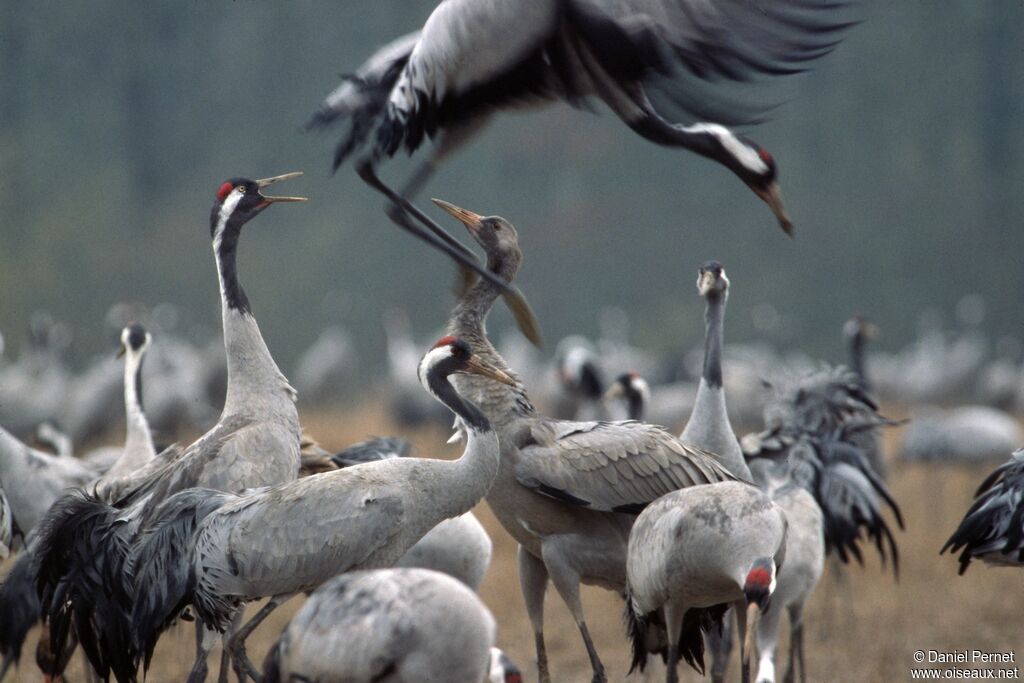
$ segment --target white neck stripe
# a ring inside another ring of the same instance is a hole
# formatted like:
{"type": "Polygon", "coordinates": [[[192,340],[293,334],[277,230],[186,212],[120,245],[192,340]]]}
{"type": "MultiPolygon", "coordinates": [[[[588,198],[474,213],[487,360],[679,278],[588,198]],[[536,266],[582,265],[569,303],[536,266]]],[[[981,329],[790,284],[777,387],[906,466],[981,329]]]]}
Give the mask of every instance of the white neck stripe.
{"type": "Polygon", "coordinates": [[[741,141],[727,128],[719,124],[701,122],[682,128],[686,132],[698,134],[709,134],[717,138],[725,149],[744,166],[751,171],[758,174],[763,174],[769,172],[769,167],[756,151],[741,141]]]}

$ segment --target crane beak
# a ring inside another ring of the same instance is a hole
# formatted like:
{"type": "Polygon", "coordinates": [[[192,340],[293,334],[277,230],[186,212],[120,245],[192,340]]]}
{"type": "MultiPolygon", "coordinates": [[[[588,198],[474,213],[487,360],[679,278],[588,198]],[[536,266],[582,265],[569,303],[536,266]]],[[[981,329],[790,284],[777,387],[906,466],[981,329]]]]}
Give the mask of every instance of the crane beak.
{"type": "Polygon", "coordinates": [[[879,338],[881,334],[880,328],[876,325],[871,323],[864,323],[862,330],[865,337],[870,340],[874,340],[879,338]]]}
{"type": "Polygon", "coordinates": [[[510,386],[516,386],[516,381],[506,373],[473,356],[467,361],[463,372],[467,374],[475,374],[486,377],[510,386]]]}
{"type": "Polygon", "coordinates": [[[482,217],[474,212],[467,210],[445,201],[434,198],[432,202],[449,214],[464,224],[471,234],[475,235],[479,232],[482,222],[482,217]]]}
{"type": "Polygon", "coordinates": [[[278,182],[298,177],[304,174],[300,171],[257,180],[256,182],[260,190],[260,194],[266,205],[277,202],[302,202],[307,201],[307,198],[294,196],[271,196],[263,195],[262,191],[265,187],[278,182]]]}
{"type": "Polygon", "coordinates": [[[123,344],[117,352],[115,357],[118,359],[122,358],[126,353],[126,348],[123,344]]]}
{"type": "Polygon", "coordinates": [[[609,403],[623,396],[624,394],[624,389],[620,382],[615,381],[603,395],[602,400],[605,403],[609,403]]]}
{"type": "Polygon", "coordinates": [[[770,208],[777,218],[781,228],[791,239],[794,237],[793,224],[785,209],[778,183],[772,182],[765,187],[752,187],[753,191],[764,201],[768,204],[770,208]]]}
{"type": "Polygon", "coordinates": [[[743,656],[742,664],[745,669],[749,664],[750,658],[754,650],[758,623],[762,614],[759,606],[756,602],[752,602],[747,605],[746,624],[746,629],[744,637],[743,656]]]}
{"type": "MultiPolygon", "coordinates": [[[[508,289],[503,294],[503,299],[516,320],[517,325],[529,341],[539,348],[543,347],[543,341],[538,321],[527,300],[519,288],[510,284],[508,289]]],[[[474,238],[478,237],[482,225],[483,217],[473,212],[437,198],[433,198],[432,202],[453,217],[463,223],[474,238]]],[[[460,296],[476,281],[463,270],[457,292],[460,296]]]]}

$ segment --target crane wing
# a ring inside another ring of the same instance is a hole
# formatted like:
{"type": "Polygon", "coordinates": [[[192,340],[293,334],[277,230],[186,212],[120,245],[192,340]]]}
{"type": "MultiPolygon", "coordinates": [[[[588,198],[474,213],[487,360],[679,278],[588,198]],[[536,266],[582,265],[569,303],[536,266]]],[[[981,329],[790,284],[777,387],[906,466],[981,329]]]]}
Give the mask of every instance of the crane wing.
{"type": "Polygon", "coordinates": [[[378,129],[377,150],[390,156],[403,144],[411,151],[418,147],[425,135],[433,135],[440,126],[459,122],[480,114],[482,109],[497,109],[519,100],[551,97],[554,83],[547,75],[550,70],[543,48],[558,27],[559,4],[554,0],[521,3],[502,0],[445,0],[433,12],[423,27],[420,37],[390,93],[384,120],[378,129]]]}
{"type": "Polygon", "coordinates": [[[220,595],[252,598],[312,588],[334,575],[359,567],[373,555],[387,546],[402,529],[405,514],[401,495],[395,483],[361,475],[354,468],[308,477],[285,486],[265,489],[223,506],[209,519],[196,552],[207,579],[220,595]]]}
{"type": "Polygon", "coordinates": [[[551,498],[597,510],[637,513],[654,500],[671,491],[696,485],[736,479],[710,454],[686,445],[659,427],[635,421],[615,422],[578,422],[547,420],[538,422],[530,429],[530,442],[521,446],[514,472],[519,483],[551,498]]]}
{"type": "Polygon", "coordinates": [[[841,39],[844,29],[851,25],[846,12],[841,12],[851,4],[841,0],[567,0],[575,30],[579,32],[603,67],[618,80],[641,80],[652,70],[664,73],[679,67],[700,79],[745,81],[757,76],[790,74],[805,70],[808,62],[828,53],[841,39]]]}

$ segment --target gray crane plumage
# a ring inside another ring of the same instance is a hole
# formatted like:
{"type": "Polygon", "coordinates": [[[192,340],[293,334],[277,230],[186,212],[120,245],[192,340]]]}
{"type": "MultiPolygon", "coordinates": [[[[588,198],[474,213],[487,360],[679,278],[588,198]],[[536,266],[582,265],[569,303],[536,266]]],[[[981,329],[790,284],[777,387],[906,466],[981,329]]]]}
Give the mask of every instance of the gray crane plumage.
{"type": "Polygon", "coordinates": [[[75,459],[57,456],[29,447],[4,429],[0,427],[0,484],[6,492],[14,521],[22,533],[29,534],[43,518],[50,507],[66,489],[77,486],[83,486],[96,479],[99,473],[93,468],[75,459]]]}
{"type": "MultiPolygon", "coordinates": [[[[131,541],[138,530],[150,521],[159,504],[177,492],[198,486],[225,491],[236,491],[294,480],[298,474],[300,432],[294,391],[271,357],[237,276],[237,249],[242,227],[273,202],[305,201],[295,197],[272,197],[262,194],[264,186],[299,175],[294,173],[256,181],[236,177],[220,185],[210,217],[210,230],[220,287],[223,331],[228,373],[227,397],[218,423],[186,449],[174,448],[127,477],[132,485],[112,506],[99,496],[84,494],[71,496],[54,511],[52,523],[41,536],[39,583],[44,610],[50,610],[50,619],[68,619],[75,613],[76,623],[93,625],[96,633],[78,633],[95,669],[106,676],[112,666],[119,681],[135,679],[135,663],[125,656],[132,636],[123,622],[123,610],[103,610],[104,605],[131,603],[135,596],[128,570],[131,541]],[[80,571],[74,560],[96,563],[97,572],[80,571]],[[70,557],[63,547],[73,540],[81,550],[70,557]],[[107,622],[118,624],[108,630],[107,622]]],[[[205,656],[200,656],[193,671],[205,673],[205,656]]]]}
{"type": "MultiPolygon", "coordinates": [[[[723,381],[722,353],[724,317],[731,284],[721,263],[710,260],[699,269],[697,284],[698,292],[706,301],[705,326],[705,344],[702,374],[693,412],[681,436],[700,447],[717,452],[733,473],[748,479],[752,476],[729,418],[723,381]]],[[[777,483],[763,477],[753,479],[786,518],[789,530],[786,549],[787,567],[779,579],[777,588],[785,588],[783,608],[791,603],[802,605],[807,593],[801,577],[814,571],[806,569],[816,564],[819,577],[824,556],[821,514],[812,496],[804,490],[791,486],[780,490],[777,483]],[[808,539],[812,539],[819,538],[817,555],[808,539]],[[807,510],[817,510],[817,516],[807,514],[807,510]],[[798,553],[795,561],[790,554],[790,550],[798,553]],[[791,563],[797,568],[790,574],[791,563]]],[[[720,632],[712,630],[708,635],[708,646],[712,654],[712,680],[719,683],[724,680],[732,645],[732,621],[727,618],[720,632]]],[[[771,618],[762,622],[765,632],[758,631],[759,649],[761,653],[758,680],[773,675],[770,667],[774,657],[774,637],[781,608],[770,611],[771,618]]],[[[794,606],[790,611],[795,635],[800,624],[800,609],[794,606]]]]}
{"type": "MultiPolygon", "coordinates": [[[[605,680],[604,668],[590,638],[579,597],[579,585],[585,582],[621,592],[625,584],[626,542],[636,512],[665,493],[679,488],[735,478],[710,455],[689,446],[660,428],[638,422],[571,422],[552,419],[537,413],[521,383],[513,387],[482,383],[469,376],[455,379],[460,391],[483,409],[500,434],[501,467],[486,500],[505,529],[519,544],[519,577],[534,633],[541,681],[549,680],[543,634],[543,599],[549,577],[574,617],[589,654],[596,682],[605,680]]],[[[499,217],[484,217],[439,201],[439,205],[463,223],[487,254],[488,268],[511,283],[523,258],[514,226],[499,217]]],[[[499,369],[510,371],[487,337],[485,319],[499,292],[493,284],[481,279],[460,300],[450,317],[448,331],[470,342],[475,352],[499,369]]]]}
{"type": "MultiPolygon", "coordinates": [[[[660,145],[681,146],[717,161],[736,172],[773,210],[787,233],[791,228],[776,187],[774,161],[758,147],[719,124],[680,125],[667,121],[648,100],[648,88],[667,94],[676,108],[720,122],[749,122],[762,109],[727,107],[708,85],[717,81],[738,81],[802,71],[810,61],[830,51],[846,25],[840,3],[817,4],[800,0],[778,1],[751,6],[741,2],[705,3],[694,0],[548,0],[524,4],[487,0],[443,0],[430,15],[420,32],[403,36],[380,50],[325,100],[313,123],[351,117],[352,126],[335,153],[335,167],[356,149],[368,143],[373,159],[392,155],[403,146],[413,152],[427,136],[441,136],[440,149],[447,153],[474,135],[494,112],[513,107],[563,101],[582,108],[591,99],[600,99],[635,132],[660,145]]],[[[425,178],[416,177],[410,185],[421,186],[425,178]]],[[[430,162],[416,176],[429,172],[430,162]]]]}
{"type": "Polygon", "coordinates": [[[805,683],[807,676],[804,654],[804,632],[803,611],[822,574],[825,555],[823,514],[814,497],[805,489],[792,480],[789,462],[775,463],[759,457],[750,464],[752,474],[757,484],[770,495],[773,501],[784,513],[788,522],[785,555],[785,567],[779,574],[775,591],[772,596],[772,608],[763,615],[758,625],[757,642],[759,660],[755,681],[759,683],[775,683],[775,661],[780,621],[784,611],[789,615],[790,641],[789,662],[783,680],[790,682],[796,680],[805,683]]]}
{"type": "MultiPolygon", "coordinates": [[[[485,418],[457,395],[446,377],[453,372],[472,372],[509,383],[510,378],[477,362],[466,343],[447,336],[425,355],[419,370],[424,387],[458,414],[469,426],[469,436],[464,456],[454,461],[408,458],[390,458],[324,473],[239,495],[223,494],[216,509],[188,513],[188,501],[160,512],[161,521],[142,543],[138,555],[140,600],[132,617],[139,648],[149,656],[160,629],[186,604],[192,604],[203,622],[218,630],[226,629],[241,603],[269,596],[272,602],[233,636],[226,646],[236,664],[255,679],[256,673],[244,654],[244,639],[278,603],[296,593],[310,591],[341,572],[391,566],[440,521],[466,513],[486,494],[498,469],[497,436],[485,418]],[[196,523],[195,534],[183,534],[177,543],[166,541],[166,536],[196,523]]],[[[203,496],[186,492],[179,494],[206,506],[203,496]]]]}
{"type": "MultiPolygon", "coordinates": [[[[474,590],[478,589],[491,562],[493,546],[491,539],[471,510],[461,515],[440,522],[417,542],[394,564],[398,567],[432,569],[449,575],[461,581],[474,590]]],[[[363,463],[410,455],[411,445],[399,437],[377,437],[350,446],[332,457],[333,462],[340,467],[348,467],[363,463]]]]}
{"type": "Polygon", "coordinates": [[[722,347],[725,309],[729,292],[729,281],[721,264],[715,261],[710,261],[700,268],[697,283],[699,293],[706,300],[705,325],[705,343],[703,369],[693,410],[681,435],[682,440],[718,454],[721,463],[739,478],[750,481],[750,472],[730,421],[727,409],[722,372],[722,347]]]}
{"type": "Polygon", "coordinates": [[[943,546],[941,552],[959,553],[959,573],[963,575],[972,560],[980,560],[996,566],[1024,566],[1024,449],[1017,449],[1008,461],[1000,466],[985,479],[976,491],[975,499],[958,527],[943,546]]]}
{"type": "Polygon", "coordinates": [[[477,596],[457,580],[430,570],[402,568],[352,572],[334,578],[315,591],[294,617],[266,657],[264,682],[275,683],[304,680],[326,683],[484,683],[491,669],[491,652],[496,630],[494,618],[477,596]]]}
{"type": "Polygon", "coordinates": [[[144,356],[153,341],[151,336],[139,323],[124,327],[121,336],[122,347],[125,357],[123,383],[123,390],[126,420],[126,432],[124,444],[118,459],[104,475],[102,479],[103,483],[112,482],[137,471],[157,456],[147,418],[143,408],[143,400],[141,376],[144,356]]]}
{"type": "MultiPolygon", "coordinates": [[[[155,454],[142,404],[141,387],[139,379],[144,357],[151,342],[151,336],[140,324],[125,326],[121,335],[121,354],[125,355],[123,383],[127,430],[124,446],[114,451],[119,455],[112,465],[101,476],[90,483],[90,488],[107,502],[113,501],[119,490],[114,484],[128,474],[134,472],[154,458],[155,454]]],[[[39,602],[32,586],[34,566],[33,554],[35,537],[31,536],[23,556],[19,557],[0,590],[0,613],[7,615],[6,622],[0,633],[0,652],[4,660],[3,669],[17,660],[29,628],[37,622],[41,615],[39,602]]],[[[70,438],[48,423],[43,423],[40,436],[52,439],[59,445],[65,438],[68,443],[64,448],[70,448],[70,438]]],[[[49,666],[66,664],[71,653],[66,658],[55,657],[49,666]]],[[[45,671],[50,676],[61,675],[61,670],[45,671]]]]}
{"type": "Polygon", "coordinates": [[[627,612],[634,653],[634,668],[644,669],[648,652],[661,652],[667,656],[667,683],[677,682],[677,663],[681,656],[703,674],[703,634],[721,624],[727,605],[734,604],[741,632],[745,633],[743,647],[744,681],[748,680],[747,667],[757,620],[776,587],[776,574],[782,567],[786,549],[787,518],[766,493],[746,482],[723,482],[680,490],[667,494],[648,506],[638,517],[630,533],[627,561],[627,612]],[[651,625],[660,619],[667,632],[667,642],[652,643],[651,625]]]}
{"type": "Polygon", "coordinates": [[[15,528],[11,509],[2,485],[0,485],[0,560],[6,559],[11,553],[13,549],[13,541],[15,533],[15,528]]]}

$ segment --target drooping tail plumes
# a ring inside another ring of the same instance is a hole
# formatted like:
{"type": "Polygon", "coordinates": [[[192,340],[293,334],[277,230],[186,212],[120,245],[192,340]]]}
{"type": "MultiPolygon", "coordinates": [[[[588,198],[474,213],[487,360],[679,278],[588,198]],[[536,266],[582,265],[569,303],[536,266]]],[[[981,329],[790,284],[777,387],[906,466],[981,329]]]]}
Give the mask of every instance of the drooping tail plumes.
{"type": "Polygon", "coordinates": [[[627,632],[631,642],[632,659],[629,673],[636,671],[644,672],[648,656],[652,649],[649,643],[649,632],[652,627],[651,620],[656,619],[658,615],[654,613],[642,615],[637,612],[628,595],[626,599],[625,616],[627,632]]]}
{"type": "Polygon", "coordinates": [[[106,504],[94,494],[81,490],[72,490],[56,501],[40,525],[33,551],[36,558],[36,585],[44,619],[50,623],[51,651],[65,652],[73,627],[86,654],[95,670],[105,679],[113,671],[119,680],[132,680],[134,671],[123,657],[128,636],[124,629],[126,610],[130,600],[124,570],[128,552],[129,527],[118,519],[121,511],[106,504]]]}
{"type": "Polygon", "coordinates": [[[36,571],[30,550],[26,548],[16,559],[0,588],[0,653],[2,660],[0,667],[0,681],[11,665],[18,663],[23,645],[28,632],[40,619],[41,613],[39,600],[33,584],[36,571]]]}
{"type": "Polygon", "coordinates": [[[131,613],[131,628],[132,638],[130,655],[137,667],[139,659],[143,658],[147,669],[160,634],[177,618],[182,609],[190,602],[193,585],[192,558],[193,537],[202,520],[228,500],[233,499],[234,495],[203,488],[192,488],[174,495],[157,508],[152,522],[136,542],[132,565],[136,598],[131,613]]]}
{"type": "Polygon", "coordinates": [[[1024,565],[1024,448],[1014,452],[1010,460],[997,468],[980,485],[975,495],[975,500],[956,529],[941,549],[940,554],[949,551],[954,553],[963,549],[959,557],[959,574],[964,574],[972,559],[980,559],[996,565],[1024,565]]]}
{"type": "MultiPolygon", "coordinates": [[[[644,671],[649,654],[660,654],[666,663],[668,656],[666,637],[666,626],[660,610],[643,616],[637,612],[631,600],[627,596],[625,615],[627,630],[632,646],[632,658],[629,672],[644,671]]],[[[704,655],[704,634],[721,633],[728,604],[722,604],[704,608],[691,608],[685,612],[678,644],[679,656],[703,676],[705,672],[704,655]]]]}
{"type": "Polygon", "coordinates": [[[400,437],[389,436],[391,437],[374,437],[350,446],[332,456],[331,460],[340,468],[397,457],[406,457],[411,449],[411,444],[406,440],[400,437]]]}
{"type": "Polygon", "coordinates": [[[350,120],[350,128],[336,147],[333,163],[334,171],[357,149],[368,141],[387,103],[391,90],[406,64],[419,36],[418,31],[401,37],[382,47],[373,55],[353,74],[344,75],[340,86],[330,93],[306,125],[306,129],[323,128],[340,120],[350,120]]]}
{"type": "Polygon", "coordinates": [[[856,375],[842,367],[824,368],[775,386],[773,399],[765,408],[766,431],[743,438],[744,452],[749,457],[765,457],[775,460],[788,459],[793,480],[813,494],[823,513],[827,550],[834,550],[844,563],[852,558],[863,564],[863,554],[859,544],[865,537],[875,545],[884,564],[891,558],[894,571],[898,576],[898,552],[894,536],[886,519],[885,508],[889,509],[900,529],[904,528],[901,511],[884,482],[870,463],[877,458],[879,428],[900,423],[881,416],[876,404],[860,383],[856,375]]]}

